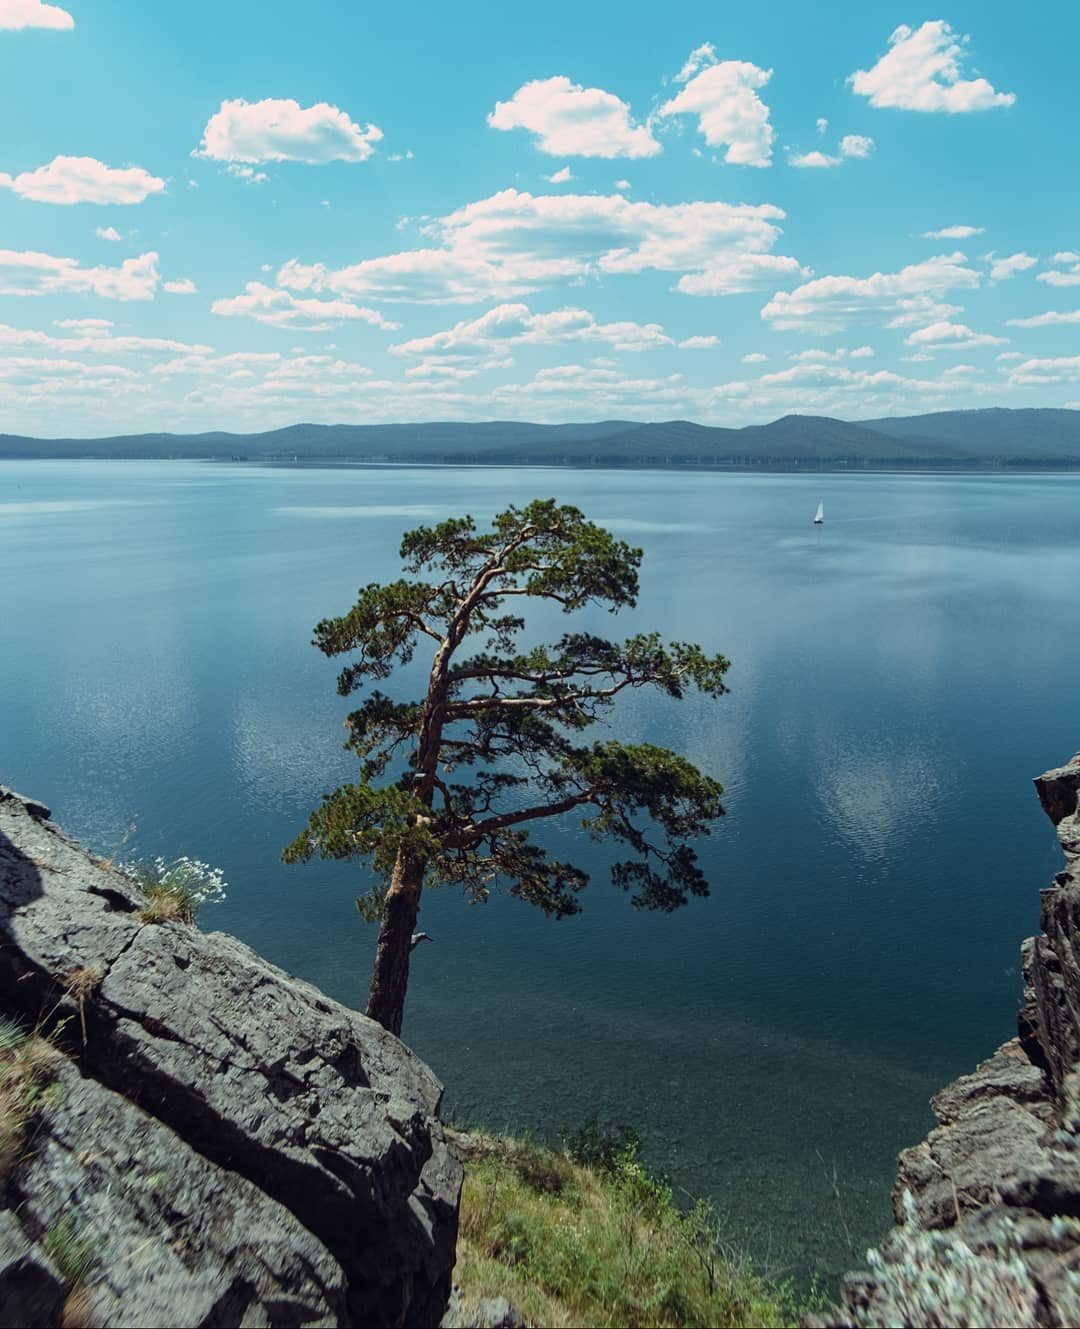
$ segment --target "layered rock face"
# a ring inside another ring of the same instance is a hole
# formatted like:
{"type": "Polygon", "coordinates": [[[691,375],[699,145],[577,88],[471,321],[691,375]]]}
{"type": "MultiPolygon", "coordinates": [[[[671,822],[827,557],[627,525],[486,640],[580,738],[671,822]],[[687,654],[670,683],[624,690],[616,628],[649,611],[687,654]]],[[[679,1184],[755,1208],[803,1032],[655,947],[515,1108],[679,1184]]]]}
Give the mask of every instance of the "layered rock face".
{"type": "Polygon", "coordinates": [[[1023,943],[1024,1003],[1018,1019],[1018,1035],[972,1073],[946,1088],[931,1101],[941,1124],[925,1141],[901,1154],[893,1198],[897,1227],[884,1242],[872,1272],[847,1279],[841,1309],[816,1323],[834,1326],[890,1325],[1074,1325],[1080,1323],[1080,756],[1034,780],[1040,802],[1056,827],[1067,865],[1042,896],[1041,935],[1023,943]]]}
{"type": "Polygon", "coordinates": [[[425,1065],[380,1026],[271,966],[234,938],[176,924],[144,925],[138,914],[144,902],[134,882],[96,860],[49,821],[48,808],[0,788],[0,1013],[58,1034],[64,1055],[48,1073],[52,1083],[29,1119],[26,1139],[0,1190],[0,1324],[59,1325],[71,1283],[56,1252],[77,1241],[90,1262],[78,1292],[88,1319],[101,1326],[437,1325],[449,1301],[462,1173],[437,1120],[442,1087],[425,1065]]]}

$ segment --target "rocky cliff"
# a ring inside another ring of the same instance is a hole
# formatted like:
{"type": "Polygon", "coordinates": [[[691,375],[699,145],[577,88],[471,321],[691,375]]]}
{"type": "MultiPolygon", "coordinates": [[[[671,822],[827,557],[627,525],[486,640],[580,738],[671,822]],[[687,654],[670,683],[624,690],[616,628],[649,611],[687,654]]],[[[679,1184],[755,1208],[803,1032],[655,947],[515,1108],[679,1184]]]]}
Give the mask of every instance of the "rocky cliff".
{"type": "Polygon", "coordinates": [[[462,1172],[437,1120],[442,1088],[428,1068],[381,1027],[271,966],[235,939],[176,923],[146,924],[139,917],[144,901],[133,881],[93,857],[49,821],[49,809],[0,787],[0,1013],[42,1036],[28,1039],[8,1022],[0,1023],[0,1324],[135,1326],[435,1325],[449,1299],[462,1172]]]}
{"type": "Polygon", "coordinates": [[[1041,934],[1023,943],[1024,1003],[1018,1019],[1018,1035],[979,1067],[939,1093],[931,1102],[940,1124],[925,1141],[901,1154],[893,1200],[897,1226],[873,1256],[871,1271],[846,1279],[842,1305],[833,1316],[807,1322],[833,1326],[1015,1325],[1066,1326],[1080,1324],[1080,756],[1034,780],[1040,803],[1056,827],[1066,866],[1042,894],[1041,934]]]}

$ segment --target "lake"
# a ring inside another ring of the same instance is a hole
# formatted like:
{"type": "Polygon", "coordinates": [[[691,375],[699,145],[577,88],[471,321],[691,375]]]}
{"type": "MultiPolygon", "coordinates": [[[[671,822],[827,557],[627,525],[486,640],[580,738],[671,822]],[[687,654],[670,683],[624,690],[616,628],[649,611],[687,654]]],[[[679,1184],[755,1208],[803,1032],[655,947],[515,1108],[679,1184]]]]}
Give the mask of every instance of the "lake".
{"type": "MultiPolygon", "coordinates": [[[[192,855],[225,869],[229,897],[200,921],[237,934],[278,964],[363,1009],[375,936],[352,907],[365,882],[356,864],[281,865],[279,856],[323,791],[352,777],[334,682],[339,667],[309,645],[316,620],[345,612],[362,583],[395,578],[402,530],[466,511],[482,522],[510,503],[555,495],[645,550],[639,607],[631,613],[538,616],[538,633],[573,625],[615,636],[652,628],[730,657],[729,697],[676,703],[634,692],[614,714],[614,735],[672,746],[725,783],[727,816],[700,849],[713,894],[672,916],[637,914],[606,880],[603,855],[573,824],[543,830],[543,842],[597,870],[580,916],[557,923],[506,897],[472,908],[446,890],[425,895],[421,924],[436,940],[415,952],[404,1037],[447,1083],[447,1116],[550,1138],[593,1117],[632,1124],[644,1135],[646,1162],[670,1175],[678,1194],[708,1195],[728,1217],[730,1236],[773,1272],[834,1274],[858,1261],[889,1224],[895,1154],[929,1128],[928,1097],[1014,1032],[1020,939],[1037,930],[1039,891],[1061,864],[1055,838],[1028,781],[1080,746],[1075,686],[1080,620],[1080,475],[775,475],[506,468],[367,467],[313,470],[164,462],[7,462],[0,464],[0,780],[49,804],[60,824],[106,856],[192,855]]],[[[392,689],[413,696],[423,681],[419,662],[392,689]]]]}

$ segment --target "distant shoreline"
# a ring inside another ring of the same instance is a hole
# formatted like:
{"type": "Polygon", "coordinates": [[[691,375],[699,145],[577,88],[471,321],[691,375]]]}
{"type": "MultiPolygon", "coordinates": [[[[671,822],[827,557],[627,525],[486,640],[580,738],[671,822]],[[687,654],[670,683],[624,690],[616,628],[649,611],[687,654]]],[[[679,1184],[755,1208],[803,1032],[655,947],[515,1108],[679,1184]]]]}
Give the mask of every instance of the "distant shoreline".
{"type": "Polygon", "coordinates": [[[546,466],[588,469],[684,469],[767,472],[887,470],[953,472],[1069,471],[1080,467],[1080,410],[1051,408],[994,408],[850,422],[827,416],[788,415],[767,424],[732,428],[679,420],[648,422],[609,420],[550,425],[518,421],[441,421],[410,424],[328,425],[303,423],[261,432],[144,433],[109,437],[41,439],[0,433],[0,460],[193,460],[304,467],[403,465],[454,466],[546,466]]]}
{"type": "Polygon", "coordinates": [[[0,456],[0,467],[6,462],[105,462],[113,464],[137,463],[195,463],[207,465],[237,465],[302,470],[345,469],[537,469],[598,471],[690,471],[729,474],[906,474],[965,475],[1071,474],[1080,471],[1080,457],[1042,461],[1025,458],[992,461],[947,459],[910,461],[865,460],[807,461],[780,458],[773,462],[738,462],[691,460],[643,460],[522,458],[517,460],[404,457],[399,459],[338,457],[296,459],[272,455],[261,456],[133,455],[118,456],[96,453],[39,455],[13,453],[0,456]]]}

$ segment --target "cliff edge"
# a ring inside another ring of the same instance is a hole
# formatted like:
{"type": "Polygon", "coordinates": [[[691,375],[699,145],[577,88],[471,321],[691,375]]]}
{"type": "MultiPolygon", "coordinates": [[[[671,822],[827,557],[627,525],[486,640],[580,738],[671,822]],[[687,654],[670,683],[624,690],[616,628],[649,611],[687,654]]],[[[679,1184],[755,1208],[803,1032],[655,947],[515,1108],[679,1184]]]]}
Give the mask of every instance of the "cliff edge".
{"type": "Polygon", "coordinates": [[[380,1026],[270,965],[234,938],[171,922],[147,925],[139,916],[145,902],[137,885],[64,835],[44,806],[0,787],[0,1179],[0,1324],[161,1326],[435,1325],[449,1302],[462,1174],[437,1117],[443,1089],[427,1066],[380,1026]]]}
{"type": "Polygon", "coordinates": [[[871,1259],[871,1270],[845,1279],[841,1305],[830,1316],[807,1319],[806,1325],[845,1329],[857,1326],[1067,1326],[1080,1324],[1080,756],[1067,765],[1047,772],[1034,781],[1041,805],[1056,827],[1066,864],[1041,899],[1040,935],[1023,942],[1024,1002],[1018,1018],[1018,1035],[977,1068],[938,1093],[931,1104],[941,1124],[924,1141],[900,1154],[893,1203],[897,1225],[871,1259]]]}

